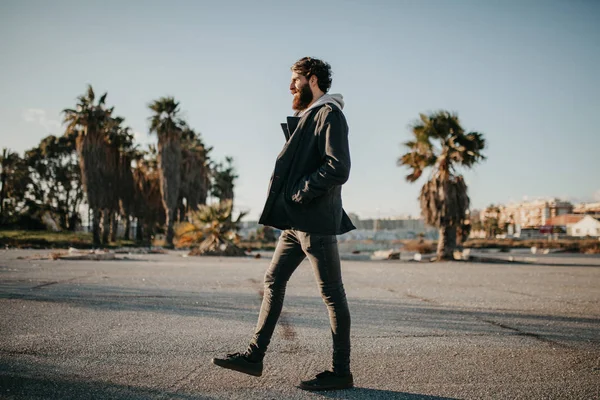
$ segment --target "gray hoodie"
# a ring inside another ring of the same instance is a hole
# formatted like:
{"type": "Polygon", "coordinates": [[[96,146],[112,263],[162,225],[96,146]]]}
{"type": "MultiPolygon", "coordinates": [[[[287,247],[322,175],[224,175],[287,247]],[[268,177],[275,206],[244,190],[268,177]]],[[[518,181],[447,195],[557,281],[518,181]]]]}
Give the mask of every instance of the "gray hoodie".
{"type": "Polygon", "coordinates": [[[304,110],[298,112],[297,117],[301,117],[310,110],[320,106],[324,104],[331,103],[335,104],[341,109],[343,109],[345,103],[341,94],[325,94],[315,101],[311,106],[304,110]]]}

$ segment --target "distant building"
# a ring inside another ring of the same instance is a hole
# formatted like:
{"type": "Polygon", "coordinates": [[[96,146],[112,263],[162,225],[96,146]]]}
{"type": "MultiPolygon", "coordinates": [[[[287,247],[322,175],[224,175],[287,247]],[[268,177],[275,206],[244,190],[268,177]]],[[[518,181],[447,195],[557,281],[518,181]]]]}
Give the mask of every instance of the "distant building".
{"type": "Polygon", "coordinates": [[[574,214],[587,215],[591,215],[596,218],[600,218],[600,202],[597,202],[593,203],[581,203],[574,206],[573,212],[574,214]]]}
{"type": "MultiPolygon", "coordinates": [[[[357,229],[339,236],[339,241],[357,240],[389,241],[407,239],[413,239],[423,235],[424,238],[435,240],[438,236],[438,230],[425,224],[422,218],[403,217],[379,219],[367,219],[361,220],[357,214],[349,213],[350,218],[357,229]]],[[[262,226],[256,221],[240,221],[238,234],[245,239],[256,237],[258,229],[262,226]]],[[[276,237],[279,233],[279,230],[275,229],[276,237]]]]}
{"type": "MultiPolygon", "coordinates": [[[[257,238],[258,232],[263,225],[259,224],[258,221],[252,220],[250,221],[241,221],[238,225],[239,229],[237,233],[240,236],[245,239],[253,240],[257,238]]],[[[275,238],[278,238],[281,232],[279,229],[274,228],[273,231],[275,238]]]]}
{"type": "Polygon", "coordinates": [[[572,236],[579,237],[591,236],[592,237],[600,237],[600,221],[597,219],[589,215],[586,215],[578,222],[570,226],[570,230],[569,234],[572,236]]]}
{"type": "Polygon", "coordinates": [[[376,219],[366,219],[362,220],[356,215],[352,213],[351,218],[357,229],[380,231],[395,230],[402,230],[413,231],[417,233],[424,232],[428,230],[422,218],[403,217],[376,219]]]}
{"type": "Polygon", "coordinates": [[[556,199],[550,199],[548,200],[541,200],[511,204],[505,206],[501,206],[500,218],[499,219],[500,224],[506,223],[514,225],[516,233],[524,228],[534,228],[546,225],[548,220],[554,217],[573,213],[573,205],[569,202],[556,199]]]}
{"type": "Polygon", "coordinates": [[[513,203],[506,205],[498,205],[489,210],[487,209],[480,211],[479,216],[482,223],[488,218],[497,218],[500,226],[506,226],[508,234],[518,237],[522,237],[521,231],[527,229],[525,236],[532,237],[533,234],[531,229],[538,229],[543,226],[548,225],[551,219],[560,216],[572,214],[574,207],[570,202],[553,199],[517,203],[513,203]]]}

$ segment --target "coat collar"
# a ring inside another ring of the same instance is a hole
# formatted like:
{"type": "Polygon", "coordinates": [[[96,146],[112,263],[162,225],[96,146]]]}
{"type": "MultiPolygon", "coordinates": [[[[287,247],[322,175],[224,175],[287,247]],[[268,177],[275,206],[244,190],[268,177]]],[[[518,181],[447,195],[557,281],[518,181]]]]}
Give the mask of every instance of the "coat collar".
{"type": "Polygon", "coordinates": [[[284,134],[286,134],[287,141],[278,156],[278,160],[288,157],[293,156],[298,145],[302,134],[302,129],[309,119],[309,117],[312,113],[313,110],[301,117],[294,117],[292,116],[287,118],[287,124],[281,124],[284,129],[284,134]]]}
{"type": "Polygon", "coordinates": [[[282,129],[287,142],[290,139],[300,124],[301,121],[305,121],[311,114],[322,107],[317,107],[310,110],[301,117],[296,115],[287,117],[287,123],[281,123],[282,129]]]}

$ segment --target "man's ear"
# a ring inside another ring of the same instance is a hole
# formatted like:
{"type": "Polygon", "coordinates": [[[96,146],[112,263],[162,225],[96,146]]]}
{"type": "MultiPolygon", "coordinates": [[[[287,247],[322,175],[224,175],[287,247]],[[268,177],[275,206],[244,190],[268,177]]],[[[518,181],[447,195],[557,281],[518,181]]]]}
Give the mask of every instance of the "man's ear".
{"type": "Polygon", "coordinates": [[[309,79],[309,84],[314,87],[314,86],[318,86],[318,80],[316,76],[317,75],[312,75],[309,79]]]}

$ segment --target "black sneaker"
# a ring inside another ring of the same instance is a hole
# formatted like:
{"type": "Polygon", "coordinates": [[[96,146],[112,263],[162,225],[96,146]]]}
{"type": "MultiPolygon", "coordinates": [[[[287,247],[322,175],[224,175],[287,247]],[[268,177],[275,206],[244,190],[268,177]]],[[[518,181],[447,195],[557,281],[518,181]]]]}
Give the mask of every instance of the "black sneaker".
{"type": "Polygon", "coordinates": [[[212,363],[218,366],[247,374],[254,376],[261,376],[263,368],[263,361],[258,361],[254,362],[249,359],[247,353],[234,353],[232,354],[227,354],[226,358],[222,359],[218,358],[213,358],[212,363]]]}
{"type": "Polygon", "coordinates": [[[302,381],[298,387],[304,390],[313,391],[338,390],[351,388],[354,386],[352,374],[344,375],[338,375],[331,371],[326,371],[316,375],[316,378],[308,381],[302,381]]]}

